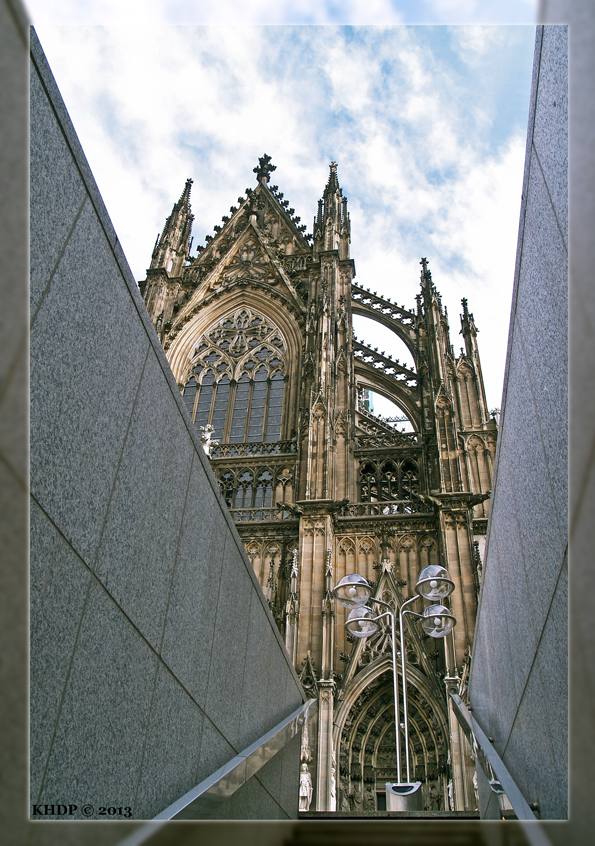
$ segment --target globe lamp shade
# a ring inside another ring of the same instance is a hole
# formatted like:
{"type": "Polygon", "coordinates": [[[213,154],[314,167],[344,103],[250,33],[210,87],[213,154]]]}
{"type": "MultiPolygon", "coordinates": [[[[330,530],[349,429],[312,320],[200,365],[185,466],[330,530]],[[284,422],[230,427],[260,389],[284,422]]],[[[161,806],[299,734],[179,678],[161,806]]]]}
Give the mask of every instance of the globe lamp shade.
{"type": "Polygon", "coordinates": [[[355,608],[351,611],[345,623],[345,627],[350,634],[357,638],[363,638],[368,637],[378,631],[379,626],[376,620],[377,615],[375,611],[367,606],[363,605],[355,608]]]}
{"type": "Polygon", "coordinates": [[[437,565],[429,565],[420,572],[416,586],[416,592],[423,597],[434,602],[439,602],[448,596],[454,589],[454,584],[445,568],[437,565]]]}
{"type": "Polygon", "coordinates": [[[356,608],[365,604],[372,594],[372,588],[366,579],[357,574],[350,574],[343,577],[336,586],[333,591],[335,598],[344,606],[348,608],[356,608]]]}
{"type": "Polygon", "coordinates": [[[456,623],[456,620],[449,610],[449,609],[442,605],[431,605],[424,609],[421,622],[422,627],[425,633],[431,637],[436,638],[441,638],[447,635],[452,629],[456,623]]]}

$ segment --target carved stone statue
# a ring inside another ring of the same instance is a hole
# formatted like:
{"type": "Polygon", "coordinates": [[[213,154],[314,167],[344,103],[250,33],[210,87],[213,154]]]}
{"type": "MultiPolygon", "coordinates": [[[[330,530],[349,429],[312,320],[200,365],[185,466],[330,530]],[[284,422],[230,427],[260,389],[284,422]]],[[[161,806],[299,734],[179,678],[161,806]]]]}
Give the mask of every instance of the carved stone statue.
{"type": "Polygon", "coordinates": [[[215,430],[214,427],[209,424],[203,427],[200,427],[200,439],[204,449],[204,450],[208,457],[210,454],[211,447],[219,444],[219,439],[214,439],[212,436],[215,430]]]}
{"type": "Polygon", "coordinates": [[[473,775],[473,786],[475,797],[476,808],[474,809],[478,810],[479,809],[479,805],[478,784],[477,771],[475,771],[473,775]]]}
{"type": "Polygon", "coordinates": [[[363,789],[360,787],[356,787],[354,791],[353,803],[353,807],[354,811],[359,812],[363,811],[363,789]]]}
{"type": "Polygon", "coordinates": [[[308,811],[312,798],[313,789],[311,776],[308,770],[308,765],[304,762],[301,766],[299,793],[299,811],[308,811]]]}
{"type": "Polygon", "coordinates": [[[454,793],[453,784],[452,780],[449,780],[448,785],[448,796],[449,810],[452,811],[454,810],[454,793]]]}
{"type": "Polygon", "coordinates": [[[437,788],[435,784],[432,784],[429,790],[428,797],[428,810],[439,810],[438,805],[438,796],[439,796],[437,788]]]}

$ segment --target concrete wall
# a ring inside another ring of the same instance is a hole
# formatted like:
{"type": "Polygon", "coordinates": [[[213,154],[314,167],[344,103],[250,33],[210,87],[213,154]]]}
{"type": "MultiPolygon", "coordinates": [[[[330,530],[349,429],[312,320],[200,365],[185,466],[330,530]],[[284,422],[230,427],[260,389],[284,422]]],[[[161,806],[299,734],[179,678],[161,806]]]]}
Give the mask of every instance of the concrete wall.
{"type": "MultiPolygon", "coordinates": [[[[31,443],[31,543],[30,782],[31,804],[77,804],[94,806],[97,819],[99,806],[131,807],[133,819],[151,818],[279,722],[303,701],[303,692],[189,419],[35,33],[31,36],[31,443]]],[[[300,738],[296,738],[219,811],[222,818],[284,819],[296,817],[300,738]]]]}
{"type": "MultiPolygon", "coordinates": [[[[567,127],[567,27],[537,27],[537,31],[519,237],[496,470],[469,691],[476,718],[493,742],[528,802],[538,802],[542,819],[564,819],[568,815],[567,646],[568,566],[567,493],[567,298],[568,294],[567,127]]],[[[498,817],[498,806],[485,780],[480,780],[481,817],[498,817]]]]}

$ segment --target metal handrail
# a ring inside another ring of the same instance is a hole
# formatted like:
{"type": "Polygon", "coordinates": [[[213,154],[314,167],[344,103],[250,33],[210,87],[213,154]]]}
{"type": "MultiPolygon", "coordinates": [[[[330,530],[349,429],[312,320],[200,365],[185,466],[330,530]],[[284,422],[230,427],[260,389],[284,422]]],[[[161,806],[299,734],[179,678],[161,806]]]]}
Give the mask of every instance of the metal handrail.
{"type": "Polygon", "coordinates": [[[139,846],[147,841],[168,820],[189,820],[208,819],[220,804],[229,798],[253,776],[303,728],[316,714],[318,706],[318,699],[310,699],[286,718],[228,762],[157,815],[154,819],[137,830],[119,844],[119,846],[139,846]]]}
{"type": "Polygon", "coordinates": [[[523,821],[536,821],[536,818],[529,805],[524,798],[501,758],[467,707],[458,695],[453,693],[451,697],[453,702],[455,715],[474,752],[475,758],[479,763],[489,781],[493,781],[495,776],[509,800],[517,819],[523,821]]]}

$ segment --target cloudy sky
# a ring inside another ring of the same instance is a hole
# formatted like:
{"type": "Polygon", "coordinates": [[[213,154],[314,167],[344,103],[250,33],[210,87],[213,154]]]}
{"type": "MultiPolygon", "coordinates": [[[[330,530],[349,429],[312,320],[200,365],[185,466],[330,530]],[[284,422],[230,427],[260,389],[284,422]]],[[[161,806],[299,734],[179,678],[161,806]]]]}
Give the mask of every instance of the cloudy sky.
{"type": "MultiPolygon", "coordinates": [[[[181,20],[164,12],[164,4],[148,3],[147,25],[121,23],[134,1],[107,15],[108,4],[83,4],[34,1],[27,6],[135,277],[143,279],[156,237],[188,177],[193,177],[192,204],[195,215],[193,253],[246,188],[255,184],[254,166],[265,151],[277,167],[272,178],[311,232],[313,215],[327,179],[329,161],[337,160],[339,181],[348,200],[352,226],[352,251],[359,283],[412,309],[419,286],[420,256],[426,256],[450,318],[452,342],[458,352],[460,299],[466,296],[477,323],[489,407],[500,406],[517,237],[534,39],[535,2],[499,3],[499,12],[478,20],[512,21],[515,26],[362,26],[306,25],[280,26],[165,25],[159,21],[181,20]]],[[[357,335],[406,362],[405,348],[390,334],[382,336],[375,325],[358,318],[357,335]]],[[[369,0],[366,22],[399,23],[412,17],[403,4],[369,0]]],[[[416,5],[435,19],[455,22],[459,10],[478,6],[471,0],[431,0],[416,5]]],[[[336,19],[337,4],[303,3],[300,21],[326,23],[336,19]]],[[[202,23],[215,19],[208,3],[202,10],[202,23]]],[[[252,24],[270,3],[253,6],[252,24]]],[[[288,4],[276,3],[278,15],[288,4]]],[[[237,22],[245,20],[239,4],[237,22]]]]}

